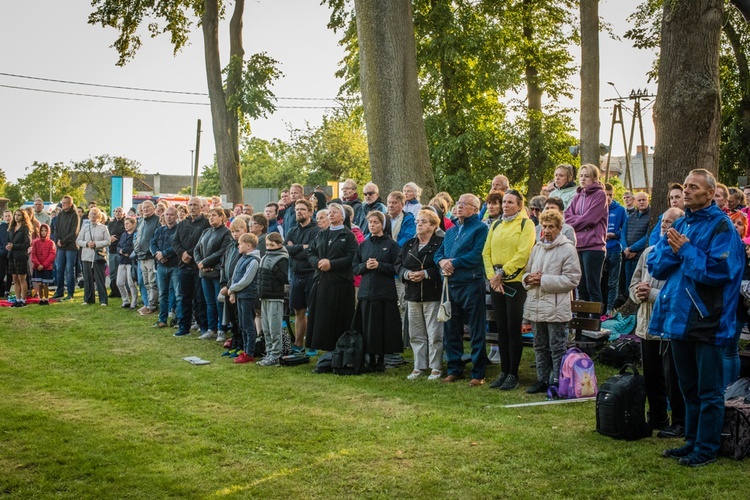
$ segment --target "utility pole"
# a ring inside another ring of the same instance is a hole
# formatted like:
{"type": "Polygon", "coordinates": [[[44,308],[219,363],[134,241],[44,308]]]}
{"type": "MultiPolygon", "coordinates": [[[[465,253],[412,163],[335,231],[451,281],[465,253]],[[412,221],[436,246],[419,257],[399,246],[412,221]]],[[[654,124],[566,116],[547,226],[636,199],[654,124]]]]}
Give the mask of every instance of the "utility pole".
{"type": "MultiPolygon", "coordinates": [[[[649,194],[651,191],[647,167],[647,154],[643,126],[642,115],[641,100],[648,101],[655,97],[655,95],[650,95],[645,87],[644,89],[632,90],[628,98],[634,101],[633,118],[627,152],[628,159],[630,157],[633,145],[636,122],[638,122],[640,135],[641,149],[645,187],[649,194]]],[[[650,103],[646,108],[651,105],[650,103]]]]}
{"type": "MultiPolygon", "coordinates": [[[[622,105],[625,100],[619,93],[612,82],[607,83],[615,88],[618,95],[617,98],[606,99],[605,102],[614,102],[610,132],[609,149],[607,159],[607,165],[605,173],[605,182],[609,181],[613,141],[615,127],[619,124],[621,129],[624,149],[628,150],[628,144],[625,133],[624,123],[622,109],[622,105]]],[[[626,166],[625,175],[625,186],[631,191],[633,190],[632,181],[632,177],[630,171],[630,161],[629,154],[626,154],[625,159],[626,166]]]]}
{"type": "MultiPolygon", "coordinates": [[[[196,197],[197,193],[197,187],[198,171],[200,147],[201,121],[199,118],[197,122],[196,140],[195,153],[195,157],[193,167],[193,176],[191,190],[191,195],[196,197]]],[[[191,159],[192,157],[192,149],[191,151],[191,159]]]]}

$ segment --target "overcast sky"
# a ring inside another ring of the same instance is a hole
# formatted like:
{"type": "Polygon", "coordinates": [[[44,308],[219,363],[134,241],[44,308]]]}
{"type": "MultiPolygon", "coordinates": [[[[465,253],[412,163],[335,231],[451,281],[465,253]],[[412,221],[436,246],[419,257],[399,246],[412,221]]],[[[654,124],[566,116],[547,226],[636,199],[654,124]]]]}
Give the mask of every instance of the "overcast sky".
{"type": "MultiPolygon", "coordinates": [[[[6,76],[13,75],[95,84],[202,93],[207,92],[201,31],[194,31],[190,45],[174,57],[167,35],[152,39],[146,35],[135,59],[122,68],[116,66],[117,54],[111,46],[117,35],[114,30],[86,24],[91,9],[89,1],[27,0],[4,3],[0,45],[4,48],[0,66],[0,164],[11,182],[25,175],[25,168],[35,162],[66,162],[100,154],[121,155],[139,161],[146,173],[190,174],[191,149],[195,149],[196,120],[202,119],[201,165],[211,163],[214,153],[208,97],[122,90],[6,76]],[[118,100],[41,92],[9,87],[117,97],[202,103],[197,105],[118,100]]],[[[284,76],[273,86],[279,98],[335,98],[341,82],[333,76],[344,53],[337,44],[338,36],[326,28],[330,11],[317,0],[247,0],[245,16],[244,39],[246,54],[264,51],[279,61],[284,76]]],[[[646,75],[654,54],[633,49],[627,41],[616,42],[601,34],[601,99],[616,96],[608,81],[614,82],[622,95],[646,86],[646,75]]],[[[288,138],[287,128],[319,124],[325,109],[291,109],[286,107],[331,106],[333,101],[279,99],[275,115],[252,123],[253,134],[266,139],[288,138]]],[[[600,15],[621,38],[627,27],[626,18],[636,3],[619,0],[601,0],[600,15]]],[[[601,142],[608,143],[611,121],[609,103],[601,103],[601,142]]],[[[644,114],[647,144],[653,146],[653,127],[650,107],[644,114]]],[[[622,140],[616,132],[613,153],[623,154],[622,140]]],[[[226,65],[227,37],[222,38],[222,65],[226,65]]],[[[625,115],[626,129],[628,135],[632,118],[625,115]]],[[[656,85],[651,83],[648,90],[655,93],[656,85]]],[[[580,87],[577,74],[572,83],[580,87]]]]}

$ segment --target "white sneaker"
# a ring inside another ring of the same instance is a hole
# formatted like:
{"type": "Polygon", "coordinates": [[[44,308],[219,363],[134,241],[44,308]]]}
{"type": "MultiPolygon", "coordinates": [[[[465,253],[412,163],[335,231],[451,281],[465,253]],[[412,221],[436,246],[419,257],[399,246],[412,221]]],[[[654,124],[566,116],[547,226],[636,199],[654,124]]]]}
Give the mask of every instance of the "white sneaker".
{"type": "Polygon", "coordinates": [[[226,334],[224,331],[220,330],[219,329],[218,334],[216,340],[218,342],[222,342],[226,341],[226,334]]]}
{"type": "Polygon", "coordinates": [[[499,350],[491,350],[490,353],[488,360],[489,359],[490,363],[495,364],[500,364],[501,361],[499,353],[499,350]]]}
{"type": "Polygon", "coordinates": [[[421,371],[419,370],[414,370],[411,374],[407,376],[407,379],[410,380],[415,380],[419,378],[423,375],[421,371]]]}
{"type": "Polygon", "coordinates": [[[210,329],[198,337],[201,340],[209,340],[215,337],[217,335],[210,329]]]}
{"type": "Polygon", "coordinates": [[[274,358],[264,357],[263,359],[256,363],[259,366],[267,367],[270,366],[278,366],[280,363],[278,358],[274,358]]]}
{"type": "Polygon", "coordinates": [[[442,372],[438,371],[434,371],[428,376],[428,380],[436,380],[441,378],[442,376],[442,372]]]}

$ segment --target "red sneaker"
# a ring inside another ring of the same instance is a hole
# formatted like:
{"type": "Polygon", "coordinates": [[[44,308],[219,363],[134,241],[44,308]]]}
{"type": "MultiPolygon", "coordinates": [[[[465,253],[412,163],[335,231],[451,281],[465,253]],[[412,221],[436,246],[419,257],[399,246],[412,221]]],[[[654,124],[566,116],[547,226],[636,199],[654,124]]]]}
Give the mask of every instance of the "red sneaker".
{"type": "Polygon", "coordinates": [[[238,357],[234,358],[233,362],[238,364],[243,363],[253,363],[255,362],[255,358],[251,356],[248,356],[245,352],[241,353],[238,357]]]}

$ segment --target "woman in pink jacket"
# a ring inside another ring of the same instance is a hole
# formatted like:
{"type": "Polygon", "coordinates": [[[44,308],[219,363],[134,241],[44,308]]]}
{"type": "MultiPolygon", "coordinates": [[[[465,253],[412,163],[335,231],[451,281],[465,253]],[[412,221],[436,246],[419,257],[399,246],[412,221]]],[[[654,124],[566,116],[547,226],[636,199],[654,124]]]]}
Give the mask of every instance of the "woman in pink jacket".
{"type": "Polygon", "coordinates": [[[565,222],[574,228],[577,240],[577,250],[582,274],[578,289],[580,299],[585,301],[602,302],[601,285],[601,276],[606,253],[606,236],[608,221],[608,202],[602,185],[599,179],[600,171],[595,165],[588,164],[581,166],[579,172],[579,186],[576,193],[564,213],[565,222]]]}

